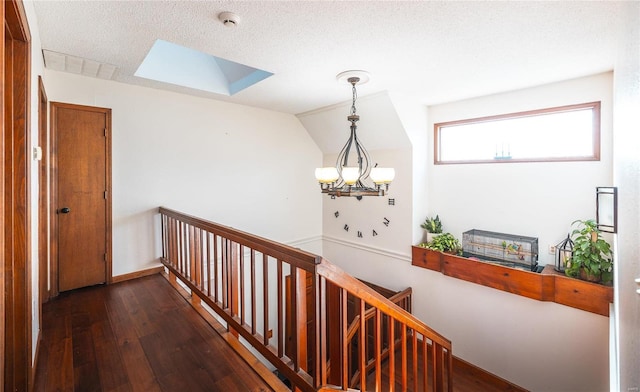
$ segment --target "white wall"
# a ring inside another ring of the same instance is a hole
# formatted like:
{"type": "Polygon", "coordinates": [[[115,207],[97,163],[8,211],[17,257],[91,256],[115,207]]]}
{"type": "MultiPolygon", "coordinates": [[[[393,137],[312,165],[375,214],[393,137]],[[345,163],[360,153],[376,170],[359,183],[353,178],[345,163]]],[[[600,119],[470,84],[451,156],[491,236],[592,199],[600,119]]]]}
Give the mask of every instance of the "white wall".
{"type": "MultiPolygon", "coordinates": [[[[363,197],[360,201],[353,197],[337,197],[333,199],[327,195],[323,195],[322,213],[324,218],[323,223],[323,236],[325,241],[329,241],[347,244],[354,247],[363,247],[375,252],[408,259],[410,255],[405,245],[411,241],[411,182],[411,151],[404,151],[400,153],[396,150],[369,150],[370,155],[377,161],[384,162],[384,166],[394,167],[396,171],[396,176],[389,189],[389,193],[383,197],[363,197]],[[393,205],[389,205],[389,199],[393,199],[393,205]],[[345,231],[345,225],[349,225],[349,230],[345,231]],[[362,237],[358,237],[358,232],[362,232],[362,237]]],[[[337,154],[327,154],[325,158],[324,166],[331,166],[335,164],[337,154]]]]}
{"type": "MultiPolygon", "coordinates": [[[[463,231],[475,228],[539,237],[542,249],[563,239],[573,219],[595,217],[595,185],[612,185],[611,127],[612,75],[608,73],[531,89],[431,107],[428,112],[428,126],[424,131],[429,139],[427,178],[402,173],[403,164],[397,175],[413,177],[414,187],[427,184],[428,194],[413,196],[428,199],[428,214],[440,214],[446,229],[460,238],[463,231]],[[462,165],[433,166],[433,123],[444,121],[592,101],[602,100],[602,158],[601,162],[462,165]]],[[[395,244],[387,246],[390,252],[380,252],[375,243],[364,242],[357,247],[348,241],[324,241],[323,256],[355,276],[397,290],[410,286],[414,289],[414,314],[452,341],[454,355],[532,391],[606,391],[609,385],[608,360],[609,318],[550,302],[538,301],[445,276],[437,272],[411,266],[407,256],[410,252],[412,233],[398,232],[395,244]]],[[[379,213],[380,206],[351,211],[351,220],[356,225],[379,213]]],[[[331,227],[333,208],[326,208],[332,200],[324,200],[325,235],[338,234],[340,229],[331,227]]],[[[411,184],[393,182],[392,187],[399,200],[411,199],[411,184]]],[[[411,223],[413,217],[398,209],[410,210],[415,203],[399,203],[396,213],[406,218],[403,224],[411,223]]],[[[412,161],[411,152],[395,151],[396,159],[412,161]]],[[[552,262],[552,256],[541,255],[541,262],[552,262]]],[[[414,153],[423,147],[413,146],[414,153]]],[[[421,137],[411,137],[413,143],[421,137]]]]}
{"type": "Polygon", "coordinates": [[[608,390],[608,318],[550,302],[538,301],[449,277],[437,272],[413,266],[406,260],[327,241],[324,246],[324,257],[333,262],[356,277],[396,290],[413,287],[413,314],[452,341],[454,355],[531,391],[566,392],[591,392],[608,390]]]}
{"type": "Polygon", "coordinates": [[[614,80],[614,185],[618,187],[619,197],[618,216],[619,220],[618,233],[615,244],[615,281],[614,295],[617,330],[617,341],[614,345],[618,368],[612,370],[612,391],[631,391],[640,389],[640,296],[634,291],[640,288],[633,280],[640,277],[640,246],[638,242],[640,235],[640,157],[640,136],[638,132],[640,122],[640,2],[626,2],[625,7],[626,23],[621,26],[622,34],[619,41],[618,59],[615,67],[614,80]]]}
{"type": "Polygon", "coordinates": [[[429,150],[427,127],[428,113],[428,109],[423,105],[419,104],[419,100],[409,96],[397,94],[390,94],[393,106],[397,112],[403,127],[411,143],[411,152],[412,164],[410,171],[412,180],[411,187],[412,206],[411,219],[412,238],[411,243],[417,243],[421,242],[425,239],[424,230],[420,227],[428,213],[429,204],[427,195],[430,184],[425,180],[428,174],[429,150]]]}
{"type": "Polygon", "coordinates": [[[320,197],[313,174],[321,159],[321,153],[295,116],[260,109],[47,70],[44,80],[49,100],[112,108],[113,226],[113,276],[121,275],[156,265],[158,256],[157,207],[164,206],[275,240],[313,250],[317,250],[321,231],[320,197]]]}
{"type": "Polygon", "coordinates": [[[512,163],[434,165],[432,153],[429,163],[429,215],[439,214],[445,230],[460,238],[465,230],[479,229],[535,237],[539,237],[539,264],[554,264],[554,256],[548,252],[549,246],[557,244],[567,236],[572,222],[578,219],[595,219],[595,186],[612,186],[612,72],[509,93],[500,94],[447,104],[429,107],[429,143],[433,146],[433,127],[435,123],[596,101],[601,101],[601,161],[583,162],[512,163]]]}
{"type": "Polygon", "coordinates": [[[32,2],[23,2],[31,36],[31,69],[30,92],[30,114],[29,121],[31,146],[27,157],[29,165],[30,177],[30,204],[31,214],[30,218],[31,246],[31,285],[32,331],[32,359],[35,360],[35,356],[40,328],[39,295],[39,251],[38,247],[39,235],[39,162],[33,160],[31,154],[32,148],[39,145],[39,119],[38,106],[39,102],[38,89],[39,84],[38,77],[44,74],[44,64],[41,52],[41,45],[35,12],[32,2]]]}

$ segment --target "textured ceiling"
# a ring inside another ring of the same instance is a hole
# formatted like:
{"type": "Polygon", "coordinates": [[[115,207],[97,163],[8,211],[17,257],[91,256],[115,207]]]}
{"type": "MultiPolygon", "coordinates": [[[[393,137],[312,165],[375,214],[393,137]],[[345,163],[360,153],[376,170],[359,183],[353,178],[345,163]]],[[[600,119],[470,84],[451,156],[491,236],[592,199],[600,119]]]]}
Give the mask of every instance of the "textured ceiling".
{"type": "Polygon", "coordinates": [[[345,69],[364,69],[371,73],[372,81],[358,88],[361,97],[384,90],[414,96],[425,104],[434,104],[543,84],[601,72],[613,69],[620,8],[618,2],[546,2],[507,2],[280,1],[34,1],[43,49],[54,51],[118,67],[112,79],[120,82],[170,90],[289,113],[298,114],[351,99],[349,86],[337,83],[334,76],[345,69]],[[133,75],[156,39],[161,39],[274,73],[271,77],[231,97],[223,96],[151,81],[133,75]],[[216,17],[225,10],[239,14],[242,22],[235,28],[225,27],[216,17]]]}

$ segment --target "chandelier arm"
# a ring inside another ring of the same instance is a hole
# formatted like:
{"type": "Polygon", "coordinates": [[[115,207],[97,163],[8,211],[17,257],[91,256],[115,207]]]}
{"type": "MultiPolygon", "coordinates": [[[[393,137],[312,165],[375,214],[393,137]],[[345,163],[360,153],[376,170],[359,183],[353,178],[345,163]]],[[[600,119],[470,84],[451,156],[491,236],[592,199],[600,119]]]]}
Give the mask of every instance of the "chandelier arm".
{"type": "Polygon", "coordinates": [[[357,147],[358,153],[359,165],[361,173],[361,179],[365,179],[369,177],[370,169],[370,164],[371,160],[368,152],[364,146],[359,140],[356,135],[355,143],[357,147]]]}
{"type": "MultiPolygon", "coordinates": [[[[351,133],[350,137],[345,145],[345,153],[343,162],[343,166],[348,166],[348,160],[351,150],[352,145],[353,147],[354,140],[356,140],[356,137],[355,132],[353,126],[351,129],[351,133]]],[[[357,148],[357,143],[356,145],[356,150],[357,148]]]]}
{"type": "Polygon", "coordinates": [[[352,142],[352,138],[349,138],[349,139],[342,148],[338,155],[336,162],[336,168],[337,166],[339,172],[341,173],[341,169],[343,166],[347,166],[348,162],[348,156],[351,148],[352,142]]]}

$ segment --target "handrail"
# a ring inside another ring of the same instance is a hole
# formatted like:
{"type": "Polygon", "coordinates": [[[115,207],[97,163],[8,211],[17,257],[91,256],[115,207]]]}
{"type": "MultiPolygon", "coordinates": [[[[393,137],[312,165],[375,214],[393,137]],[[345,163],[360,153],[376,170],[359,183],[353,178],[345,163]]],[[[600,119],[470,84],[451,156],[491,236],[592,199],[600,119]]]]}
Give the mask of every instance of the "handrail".
{"type": "Polygon", "coordinates": [[[363,284],[357,279],[341,270],[339,267],[322,259],[317,270],[319,274],[338,286],[342,287],[358,298],[362,299],[372,306],[392,315],[405,318],[408,327],[426,335],[445,347],[450,347],[451,342],[425,324],[420,320],[411,314],[406,312],[377,292],[369,287],[363,284]]]}
{"type": "Polygon", "coordinates": [[[168,209],[164,207],[159,207],[159,213],[171,218],[177,219],[186,224],[198,227],[209,232],[217,234],[230,240],[247,247],[276,256],[298,267],[309,271],[313,271],[312,265],[319,264],[321,257],[290,246],[289,246],[226,226],[218,224],[199,218],[168,209]]]}
{"type": "Polygon", "coordinates": [[[393,302],[405,304],[411,293],[409,289],[394,295],[391,301],[321,257],[289,246],[166,208],[161,207],[162,262],[173,280],[180,279],[191,291],[192,297],[201,299],[226,323],[229,331],[242,337],[274,366],[290,381],[295,390],[310,392],[356,388],[365,391],[371,384],[375,390],[395,390],[396,380],[395,360],[402,366],[397,376],[400,389],[407,390],[413,382],[413,391],[452,391],[452,343],[393,302]],[[387,366],[388,380],[382,381],[382,366],[387,366]]]}

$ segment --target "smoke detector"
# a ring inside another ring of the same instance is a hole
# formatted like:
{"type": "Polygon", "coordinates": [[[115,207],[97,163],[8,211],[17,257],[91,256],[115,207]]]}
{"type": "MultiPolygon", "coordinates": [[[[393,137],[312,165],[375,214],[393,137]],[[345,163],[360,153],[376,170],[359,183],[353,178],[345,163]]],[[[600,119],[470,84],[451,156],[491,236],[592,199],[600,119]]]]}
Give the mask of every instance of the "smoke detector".
{"type": "Polygon", "coordinates": [[[223,12],[218,15],[219,20],[226,26],[229,27],[236,27],[240,22],[240,18],[235,14],[231,12],[223,12]]]}

